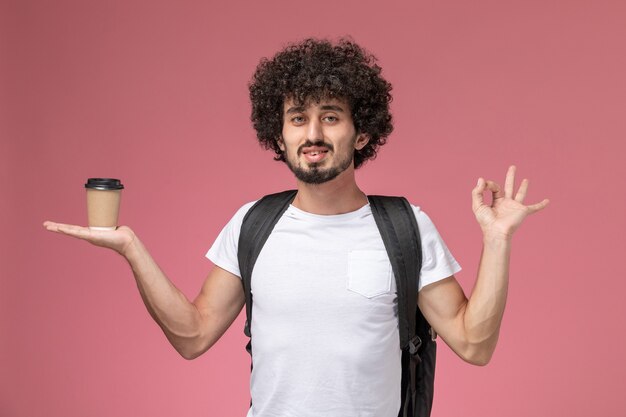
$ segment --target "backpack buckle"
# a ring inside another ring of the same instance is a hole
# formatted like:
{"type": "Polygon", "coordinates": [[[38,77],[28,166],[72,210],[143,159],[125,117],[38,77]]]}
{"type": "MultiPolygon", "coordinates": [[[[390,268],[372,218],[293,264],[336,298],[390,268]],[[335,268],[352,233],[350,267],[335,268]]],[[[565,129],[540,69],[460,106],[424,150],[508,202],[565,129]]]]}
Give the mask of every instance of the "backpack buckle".
{"type": "Polygon", "coordinates": [[[420,336],[415,335],[408,343],[409,347],[409,353],[412,355],[416,355],[418,351],[419,348],[421,347],[422,341],[419,337],[420,336]]]}

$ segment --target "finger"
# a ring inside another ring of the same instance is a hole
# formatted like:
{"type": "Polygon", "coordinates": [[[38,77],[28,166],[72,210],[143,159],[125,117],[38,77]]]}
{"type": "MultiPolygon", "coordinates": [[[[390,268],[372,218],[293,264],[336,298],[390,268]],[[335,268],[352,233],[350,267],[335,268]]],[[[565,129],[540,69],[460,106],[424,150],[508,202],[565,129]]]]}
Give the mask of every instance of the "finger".
{"type": "Polygon", "coordinates": [[[523,179],[521,183],[517,193],[515,197],[515,201],[522,203],[526,196],[528,188],[528,183],[529,183],[527,179],[523,179]]]}
{"type": "Polygon", "coordinates": [[[65,225],[61,225],[58,227],[58,231],[64,234],[76,237],[82,238],[86,238],[89,234],[89,229],[83,230],[79,226],[65,225]]]}
{"type": "Polygon", "coordinates": [[[527,206],[527,207],[530,211],[531,214],[541,210],[545,208],[549,203],[550,202],[549,199],[544,199],[542,202],[527,206]]]}
{"type": "Polygon", "coordinates": [[[483,192],[484,192],[486,184],[482,177],[478,179],[476,187],[472,191],[472,205],[473,211],[475,211],[484,204],[483,192]]]}
{"type": "Polygon", "coordinates": [[[508,169],[505,180],[504,191],[504,196],[508,198],[513,198],[514,184],[514,183],[516,168],[513,164],[508,169]]]}
{"type": "Polygon", "coordinates": [[[44,228],[45,228],[49,231],[58,232],[59,230],[58,231],[59,226],[68,226],[63,224],[49,221],[45,221],[43,224],[44,228]]]}
{"type": "Polygon", "coordinates": [[[60,223],[49,222],[45,222],[44,226],[47,230],[60,233],[79,238],[84,239],[89,239],[93,237],[93,232],[88,228],[75,225],[64,224],[60,223]]]}
{"type": "Polygon", "coordinates": [[[499,199],[504,197],[504,193],[501,188],[496,182],[489,180],[486,181],[486,186],[489,191],[491,191],[493,195],[492,196],[493,200],[499,199]]]}

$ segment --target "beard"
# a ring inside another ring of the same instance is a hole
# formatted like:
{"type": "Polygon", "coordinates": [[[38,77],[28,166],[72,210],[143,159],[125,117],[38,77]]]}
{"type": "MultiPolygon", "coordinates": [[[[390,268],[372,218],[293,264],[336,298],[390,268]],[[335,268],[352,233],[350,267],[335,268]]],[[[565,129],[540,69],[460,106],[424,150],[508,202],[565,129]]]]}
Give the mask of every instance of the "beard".
{"type": "MultiPolygon", "coordinates": [[[[329,152],[334,150],[334,146],[319,141],[315,143],[308,141],[298,149],[296,163],[292,163],[288,156],[284,159],[289,168],[294,174],[298,180],[308,184],[321,184],[332,180],[347,169],[353,164],[354,152],[349,152],[344,159],[339,160],[334,165],[327,168],[320,167],[325,162],[306,163],[308,168],[302,167],[298,162],[303,148],[309,146],[322,146],[327,148],[329,152]]],[[[353,142],[357,141],[355,137],[353,142]]]]}

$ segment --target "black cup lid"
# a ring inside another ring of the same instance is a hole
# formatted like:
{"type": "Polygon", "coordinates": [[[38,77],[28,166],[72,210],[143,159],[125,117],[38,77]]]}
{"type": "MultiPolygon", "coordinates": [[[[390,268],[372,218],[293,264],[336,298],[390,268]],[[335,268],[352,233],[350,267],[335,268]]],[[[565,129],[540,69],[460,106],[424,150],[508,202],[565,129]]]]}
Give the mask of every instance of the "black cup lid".
{"type": "Polygon", "coordinates": [[[119,190],[124,189],[124,187],[119,179],[107,178],[89,178],[86,184],[85,183],[85,188],[95,189],[100,190],[119,190]]]}

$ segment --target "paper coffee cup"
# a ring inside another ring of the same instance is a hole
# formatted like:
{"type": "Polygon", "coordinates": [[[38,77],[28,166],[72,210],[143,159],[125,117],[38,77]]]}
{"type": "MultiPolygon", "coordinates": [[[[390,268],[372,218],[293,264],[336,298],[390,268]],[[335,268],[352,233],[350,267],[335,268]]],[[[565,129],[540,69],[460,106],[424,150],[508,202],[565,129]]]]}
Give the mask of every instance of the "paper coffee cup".
{"type": "Polygon", "coordinates": [[[117,227],[121,195],[121,191],[124,187],[121,183],[119,179],[107,178],[89,178],[85,186],[87,193],[87,203],[88,225],[91,230],[115,230],[117,227]]]}

